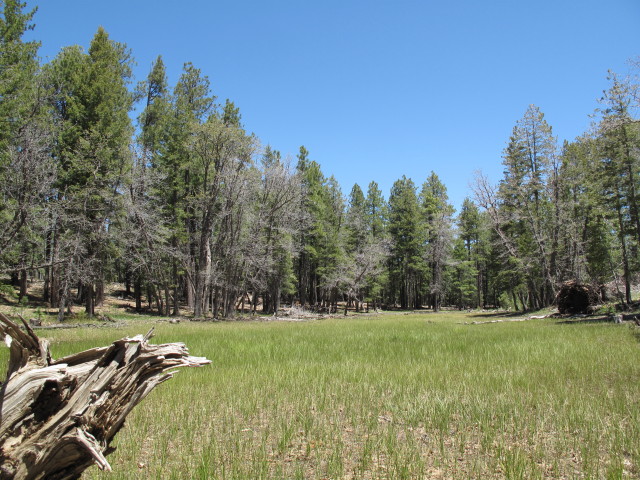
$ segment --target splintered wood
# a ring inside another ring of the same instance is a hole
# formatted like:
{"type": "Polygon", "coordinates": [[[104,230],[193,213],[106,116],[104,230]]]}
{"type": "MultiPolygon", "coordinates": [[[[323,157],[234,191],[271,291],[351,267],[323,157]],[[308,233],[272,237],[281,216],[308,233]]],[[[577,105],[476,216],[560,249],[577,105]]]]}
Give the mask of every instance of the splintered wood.
{"type": "Polygon", "coordinates": [[[110,444],[131,410],[159,384],[171,378],[176,368],[186,366],[204,366],[211,362],[205,358],[190,356],[185,345],[181,343],[154,345],[148,343],[152,333],[119,340],[107,347],[95,348],[56,360],[51,359],[48,343],[40,339],[23,319],[24,331],[10,319],[0,313],[0,330],[10,348],[10,354],[7,377],[0,390],[0,479],[77,479],[86,468],[95,463],[104,470],[112,469],[105,457],[114,450],[110,444]]]}

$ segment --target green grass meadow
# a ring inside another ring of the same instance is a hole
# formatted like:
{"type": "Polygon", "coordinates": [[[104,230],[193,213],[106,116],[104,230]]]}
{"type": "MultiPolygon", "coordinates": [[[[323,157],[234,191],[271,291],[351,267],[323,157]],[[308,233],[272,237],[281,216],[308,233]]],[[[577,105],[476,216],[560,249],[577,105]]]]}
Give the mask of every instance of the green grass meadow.
{"type": "MultiPolygon", "coordinates": [[[[134,410],[114,443],[118,450],[108,458],[114,471],[106,474],[93,466],[82,478],[95,479],[435,479],[636,478],[640,477],[640,339],[636,326],[545,319],[472,325],[464,323],[491,319],[455,313],[355,317],[299,322],[152,323],[140,321],[118,329],[81,329],[41,331],[41,335],[51,339],[54,358],[156,328],[154,343],[184,341],[193,355],[208,357],[214,364],[203,368],[181,369],[173,379],[161,385],[134,410]]],[[[7,349],[1,351],[5,366],[7,349]]]]}

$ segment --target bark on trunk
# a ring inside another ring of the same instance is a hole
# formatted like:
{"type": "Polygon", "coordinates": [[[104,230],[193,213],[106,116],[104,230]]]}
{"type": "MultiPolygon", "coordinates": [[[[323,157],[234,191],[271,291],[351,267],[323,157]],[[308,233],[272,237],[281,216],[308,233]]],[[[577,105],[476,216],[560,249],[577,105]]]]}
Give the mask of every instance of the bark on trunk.
{"type": "Polygon", "coordinates": [[[142,300],[141,283],[140,276],[141,275],[137,274],[136,275],[134,286],[135,308],[135,312],[140,312],[142,309],[142,300]]]}
{"type": "Polygon", "coordinates": [[[95,314],[95,296],[93,283],[88,285],[85,285],[83,290],[85,297],[85,312],[89,317],[93,317],[95,314]]]}
{"type": "Polygon", "coordinates": [[[101,307],[104,305],[105,293],[105,289],[104,282],[102,279],[102,274],[101,277],[96,283],[95,286],[95,300],[94,302],[95,306],[101,307]]]}
{"type": "Polygon", "coordinates": [[[20,300],[25,297],[27,296],[28,278],[26,269],[24,269],[20,271],[19,283],[20,288],[19,291],[19,298],[20,300]]]}
{"type": "Polygon", "coordinates": [[[109,445],[131,410],[158,384],[172,377],[174,368],[184,366],[201,366],[211,363],[206,358],[189,356],[186,347],[180,343],[152,345],[147,342],[153,332],[116,341],[111,346],[96,348],[53,361],[50,356],[48,343],[38,337],[23,319],[25,331],[4,315],[0,313],[0,333],[10,338],[10,354],[7,377],[0,390],[0,479],[77,479],[92,463],[109,472],[111,468],[105,457],[115,449],[109,445]]]}

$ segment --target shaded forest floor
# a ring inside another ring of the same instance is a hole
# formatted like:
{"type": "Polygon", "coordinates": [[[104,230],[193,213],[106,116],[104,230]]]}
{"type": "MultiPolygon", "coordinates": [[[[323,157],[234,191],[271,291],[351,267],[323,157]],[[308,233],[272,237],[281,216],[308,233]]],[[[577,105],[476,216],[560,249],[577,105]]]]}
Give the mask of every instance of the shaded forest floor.
{"type": "MultiPolygon", "coordinates": [[[[186,306],[181,306],[181,316],[172,316],[160,315],[146,304],[142,311],[135,311],[135,301],[132,295],[127,295],[123,284],[113,283],[106,286],[104,303],[96,308],[96,315],[92,318],[87,316],[82,305],[78,304],[72,305],[71,314],[65,314],[64,324],[68,326],[81,325],[96,325],[140,320],[146,318],[158,321],[194,321],[192,313],[186,306]]],[[[551,317],[567,322],[612,322],[612,315],[624,310],[623,321],[640,320],[640,299],[631,305],[624,308],[619,304],[613,303],[599,306],[592,315],[560,315],[555,307],[549,307],[539,311],[508,311],[496,309],[490,310],[478,309],[461,311],[454,307],[444,307],[442,311],[465,313],[469,319],[477,319],[464,322],[468,324],[510,322],[551,317]]],[[[58,309],[50,306],[43,300],[43,281],[30,282],[27,296],[20,301],[18,294],[18,288],[10,285],[9,279],[0,279],[0,312],[14,316],[20,315],[34,324],[44,326],[60,326],[57,321],[58,309]]],[[[320,313],[294,306],[283,306],[277,315],[262,314],[259,307],[257,314],[250,313],[247,307],[244,312],[238,310],[231,320],[236,321],[304,321],[344,317],[344,303],[340,303],[336,314],[320,313]]],[[[357,312],[351,307],[348,311],[349,317],[360,317],[388,315],[433,314],[431,309],[411,310],[373,310],[357,312]]],[[[636,286],[635,298],[640,296],[640,286],[636,286]]],[[[214,321],[210,317],[204,320],[214,321]]]]}

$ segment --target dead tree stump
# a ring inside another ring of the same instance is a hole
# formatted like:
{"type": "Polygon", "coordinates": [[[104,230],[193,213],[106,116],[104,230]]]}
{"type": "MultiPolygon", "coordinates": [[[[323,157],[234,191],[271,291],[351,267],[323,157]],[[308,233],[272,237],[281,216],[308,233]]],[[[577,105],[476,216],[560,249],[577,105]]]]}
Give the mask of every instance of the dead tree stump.
{"type": "Polygon", "coordinates": [[[0,479],[78,479],[83,471],[94,463],[104,470],[112,470],[105,457],[115,449],[109,445],[134,406],[146,397],[157,385],[173,376],[175,368],[186,366],[201,366],[211,363],[206,358],[190,356],[185,345],[181,343],[154,345],[147,343],[153,332],[119,340],[107,347],[99,347],[56,360],[51,359],[47,342],[39,338],[23,319],[25,331],[4,315],[0,314],[0,332],[4,334],[10,350],[7,378],[0,388],[0,479]]]}

